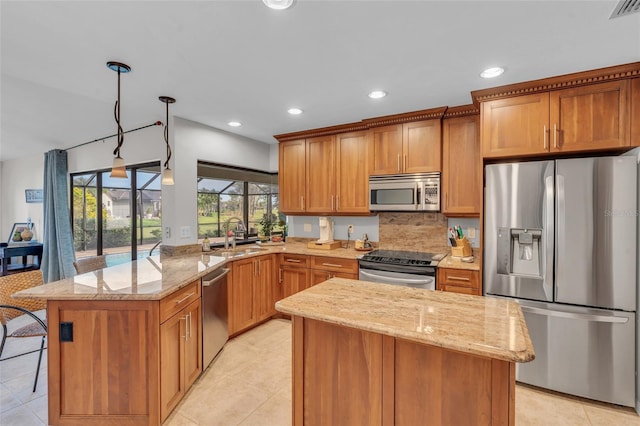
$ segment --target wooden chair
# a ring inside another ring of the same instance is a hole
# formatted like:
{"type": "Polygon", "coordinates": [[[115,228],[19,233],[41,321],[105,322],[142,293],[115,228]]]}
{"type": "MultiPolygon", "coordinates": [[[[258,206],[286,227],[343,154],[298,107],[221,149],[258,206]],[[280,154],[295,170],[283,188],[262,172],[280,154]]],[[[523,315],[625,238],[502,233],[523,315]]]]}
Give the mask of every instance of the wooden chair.
{"type": "Polygon", "coordinates": [[[93,271],[107,267],[105,254],[99,256],[83,258],[74,261],[73,264],[77,273],[80,274],[93,271]]]}
{"type": "MultiPolygon", "coordinates": [[[[19,338],[42,336],[42,339],[34,383],[33,392],[35,392],[40,368],[47,330],[46,322],[36,316],[33,312],[46,308],[46,301],[42,300],[22,299],[14,299],[10,296],[16,292],[43,284],[43,278],[40,270],[35,270],[12,275],[0,276],[0,322],[2,325],[4,333],[0,345],[0,355],[1,357],[5,345],[6,339],[10,337],[19,338]],[[18,328],[9,333],[7,325],[11,320],[24,315],[31,317],[34,321],[28,324],[18,328]]],[[[38,351],[37,350],[32,351],[8,357],[0,360],[2,361],[38,351]]]]}

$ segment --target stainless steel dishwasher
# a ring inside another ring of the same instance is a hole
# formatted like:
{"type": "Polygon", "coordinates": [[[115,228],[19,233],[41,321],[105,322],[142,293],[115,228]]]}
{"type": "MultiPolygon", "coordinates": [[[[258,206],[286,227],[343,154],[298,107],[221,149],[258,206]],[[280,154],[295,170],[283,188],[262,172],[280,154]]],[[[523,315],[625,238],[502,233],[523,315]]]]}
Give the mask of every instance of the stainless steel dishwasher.
{"type": "Polygon", "coordinates": [[[202,337],[203,369],[207,368],[211,362],[224,346],[228,339],[228,316],[227,293],[227,275],[230,270],[226,268],[220,268],[202,278],[202,337]]]}

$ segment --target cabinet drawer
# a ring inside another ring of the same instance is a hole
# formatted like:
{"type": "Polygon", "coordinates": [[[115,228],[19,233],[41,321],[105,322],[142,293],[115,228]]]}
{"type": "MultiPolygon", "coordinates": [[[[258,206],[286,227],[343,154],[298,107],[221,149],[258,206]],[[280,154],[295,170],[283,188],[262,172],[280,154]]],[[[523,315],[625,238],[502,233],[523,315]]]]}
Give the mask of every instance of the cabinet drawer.
{"type": "Polygon", "coordinates": [[[160,300],[160,323],[162,323],[174,315],[201,296],[200,280],[197,280],[179,290],[160,300]]]}
{"type": "Polygon", "coordinates": [[[460,294],[475,295],[480,295],[479,290],[475,288],[461,286],[444,284],[445,285],[440,286],[440,284],[438,284],[440,290],[443,291],[456,293],[460,294]]]}
{"type": "Polygon", "coordinates": [[[357,260],[330,257],[318,256],[313,256],[311,262],[311,269],[319,269],[327,271],[335,271],[344,272],[352,274],[358,273],[358,264],[357,260]]]}
{"type": "Polygon", "coordinates": [[[285,265],[300,267],[309,268],[309,256],[305,255],[293,254],[286,254],[282,253],[284,254],[280,254],[280,265],[284,266],[285,265]]]}
{"type": "Polygon", "coordinates": [[[458,287],[465,287],[477,289],[479,286],[479,275],[478,271],[459,269],[440,268],[438,271],[438,287],[443,287],[446,285],[450,285],[458,287]]]}

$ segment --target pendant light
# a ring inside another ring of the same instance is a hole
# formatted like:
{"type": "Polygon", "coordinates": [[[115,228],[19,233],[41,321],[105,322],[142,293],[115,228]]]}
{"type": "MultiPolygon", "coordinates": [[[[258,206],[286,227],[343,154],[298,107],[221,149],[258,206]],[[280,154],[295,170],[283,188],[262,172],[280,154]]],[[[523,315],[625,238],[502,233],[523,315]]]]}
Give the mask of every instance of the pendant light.
{"type": "Polygon", "coordinates": [[[114,115],[118,130],[117,137],[118,135],[118,142],[117,146],[113,152],[115,156],[110,177],[115,178],[127,178],[127,175],[124,161],[120,155],[120,150],[122,146],[124,138],[124,132],[120,122],[120,73],[130,73],[131,69],[128,65],[118,62],[110,61],[105,65],[110,69],[118,73],[118,86],[117,98],[114,109],[114,115]]]}
{"type": "Polygon", "coordinates": [[[166,104],[166,119],[164,133],[164,138],[166,145],[167,154],[167,158],[164,164],[165,168],[162,173],[162,185],[174,185],[173,173],[169,166],[169,162],[172,154],[170,146],[168,139],[169,129],[169,104],[175,103],[176,99],[166,96],[160,96],[159,99],[162,102],[166,104]]]}

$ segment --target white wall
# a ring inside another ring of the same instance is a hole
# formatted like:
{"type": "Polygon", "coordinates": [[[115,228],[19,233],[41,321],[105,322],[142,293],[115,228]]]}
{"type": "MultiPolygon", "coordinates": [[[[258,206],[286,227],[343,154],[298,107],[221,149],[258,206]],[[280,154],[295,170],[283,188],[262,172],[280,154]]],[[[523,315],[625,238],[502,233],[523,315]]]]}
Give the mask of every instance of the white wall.
{"type": "Polygon", "coordinates": [[[270,171],[273,172],[278,172],[279,160],[279,155],[278,144],[274,144],[269,146],[270,150],[270,171]]]}
{"type": "Polygon", "coordinates": [[[270,145],[187,120],[176,117],[173,124],[175,148],[173,154],[175,159],[174,174],[175,185],[171,187],[163,187],[163,244],[176,246],[197,243],[197,188],[196,184],[198,160],[265,171],[271,171],[271,150],[270,145]],[[166,226],[170,226],[170,236],[166,238],[166,226]]]}
{"type": "Polygon", "coordinates": [[[7,242],[13,223],[19,222],[24,224],[30,216],[34,225],[34,239],[42,240],[42,230],[43,214],[42,203],[26,203],[25,196],[25,189],[43,189],[43,181],[44,154],[35,154],[0,163],[0,196],[1,202],[0,207],[1,211],[0,218],[0,241],[7,242]]]}
{"type": "MultiPolygon", "coordinates": [[[[170,166],[174,171],[175,186],[163,186],[163,227],[170,227],[171,233],[170,238],[163,237],[163,244],[176,245],[191,244],[197,242],[197,188],[196,177],[198,160],[267,171],[277,171],[277,147],[273,146],[183,119],[170,117],[170,141],[173,153],[170,166]],[[188,230],[189,237],[180,237],[181,228],[188,230]]],[[[24,189],[37,189],[43,187],[44,152],[0,163],[0,227],[0,241],[6,241],[13,222],[24,222],[30,216],[35,225],[37,239],[41,239],[43,214],[42,204],[26,204],[24,189]]],[[[164,162],[166,153],[162,126],[155,126],[125,135],[121,154],[127,165],[156,161],[164,162]]],[[[90,144],[68,151],[68,164],[69,174],[111,168],[116,139],[111,137],[105,141],[90,144]]]]}

